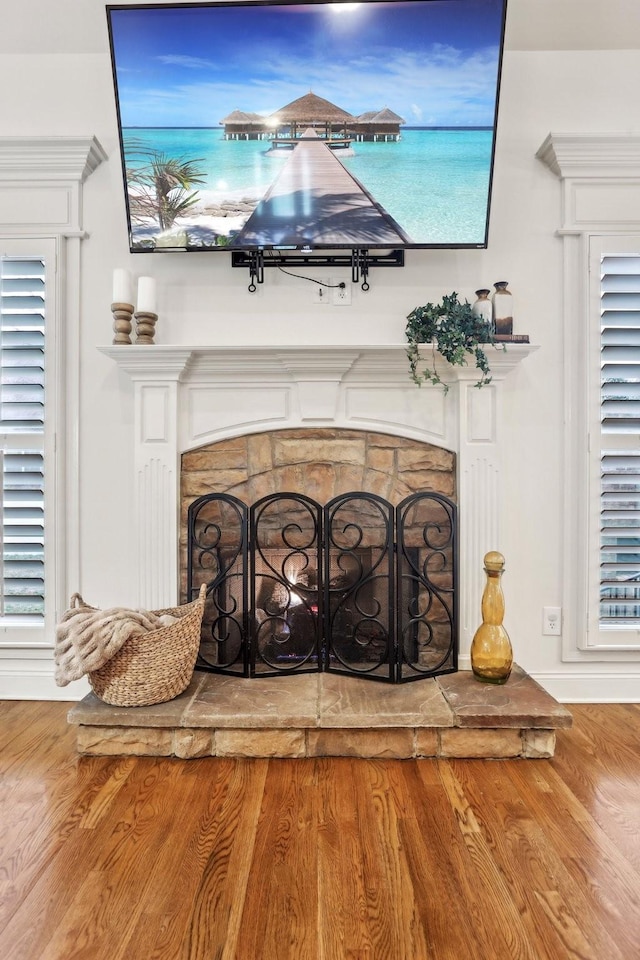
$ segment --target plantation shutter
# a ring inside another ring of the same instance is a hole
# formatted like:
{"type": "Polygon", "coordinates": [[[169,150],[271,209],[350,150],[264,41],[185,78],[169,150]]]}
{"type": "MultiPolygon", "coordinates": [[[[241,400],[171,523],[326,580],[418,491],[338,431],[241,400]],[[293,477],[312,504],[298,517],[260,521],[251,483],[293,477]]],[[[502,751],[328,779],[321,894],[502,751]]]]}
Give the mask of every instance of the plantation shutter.
{"type": "Polygon", "coordinates": [[[600,621],[603,628],[640,625],[640,255],[603,256],[601,264],[601,319],[600,342],[601,375],[600,394],[601,429],[600,564],[600,621]]]}
{"type": "Polygon", "coordinates": [[[0,260],[0,347],[1,367],[0,412],[2,443],[2,616],[34,619],[44,616],[44,442],[45,408],[45,267],[43,259],[2,256],[0,260]]]}

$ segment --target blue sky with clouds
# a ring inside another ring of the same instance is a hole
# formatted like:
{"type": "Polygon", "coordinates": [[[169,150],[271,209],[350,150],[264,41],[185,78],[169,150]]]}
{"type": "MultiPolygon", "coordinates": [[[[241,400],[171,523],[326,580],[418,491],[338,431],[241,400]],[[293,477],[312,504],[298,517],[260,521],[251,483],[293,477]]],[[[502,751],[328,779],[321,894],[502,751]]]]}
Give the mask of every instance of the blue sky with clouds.
{"type": "Polygon", "coordinates": [[[503,0],[394,0],[385,2],[262,5],[249,3],[189,7],[123,8],[109,11],[122,124],[126,126],[215,126],[235,108],[266,115],[311,90],[353,114],[388,106],[412,125],[492,125],[493,119],[503,0]]]}

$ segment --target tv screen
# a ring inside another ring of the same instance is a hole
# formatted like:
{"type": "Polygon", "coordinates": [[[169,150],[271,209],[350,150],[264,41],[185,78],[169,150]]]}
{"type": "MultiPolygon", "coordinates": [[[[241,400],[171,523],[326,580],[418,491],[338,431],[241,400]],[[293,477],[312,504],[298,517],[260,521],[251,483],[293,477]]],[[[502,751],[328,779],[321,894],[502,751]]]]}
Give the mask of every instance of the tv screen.
{"type": "Polygon", "coordinates": [[[481,248],[487,244],[506,0],[369,0],[362,2],[243,1],[107,7],[107,11],[131,251],[136,252],[183,250],[292,250],[356,248],[481,248]]]}

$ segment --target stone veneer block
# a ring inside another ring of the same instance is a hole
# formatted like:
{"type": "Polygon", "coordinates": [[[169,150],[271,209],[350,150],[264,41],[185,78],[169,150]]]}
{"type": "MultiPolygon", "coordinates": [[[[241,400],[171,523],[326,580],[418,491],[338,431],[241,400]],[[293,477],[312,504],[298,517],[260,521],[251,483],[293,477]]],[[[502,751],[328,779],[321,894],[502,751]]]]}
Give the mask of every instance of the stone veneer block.
{"type": "Polygon", "coordinates": [[[306,756],[305,730],[297,729],[228,729],[216,731],[214,738],[214,755],[221,757],[242,757],[265,758],[277,757],[284,758],[302,758],[306,756]]]}
{"type": "Polygon", "coordinates": [[[454,724],[453,714],[435,681],[429,678],[418,682],[397,685],[380,683],[325,672],[322,676],[320,696],[320,726],[325,727],[345,728],[370,727],[448,727],[454,724]]]}
{"type": "MultiPolygon", "coordinates": [[[[367,469],[364,481],[361,481],[361,486],[369,492],[382,497],[385,499],[390,499],[393,491],[393,476],[387,472],[367,469]]],[[[353,487],[349,482],[350,477],[342,475],[341,480],[345,488],[345,492],[349,492],[349,489],[353,487]]]]}
{"type": "Polygon", "coordinates": [[[523,731],[524,757],[534,759],[545,758],[552,758],[555,752],[556,738],[556,734],[555,730],[530,729],[523,731]]]}
{"type": "Polygon", "coordinates": [[[398,449],[397,459],[399,471],[432,471],[449,472],[453,471],[455,462],[455,454],[443,448],[426,444],[422,446],[415,445],[406,449],[398,449]]]}
{"type": "Polygon", "coordinates": [[[520,730],[510,729],[457,729],[442,730],[440,736],[440,756],[448,758],[502,758],[517,757],[523,754],[523,744],[520,730]]]}
{"type": "Polygon", "coordinates": [[[246,454],[248,471],[250,475],[254,475],[264,473],[271,470],[273,466],[271,447],[271,437],[267,434],[256,434],[245,438],[246,444],[246,454]]]}
{"type": "Polygon", "coordinates": [[[351,729],[331,729],[311,730],[307,732],[308,753],[309,757],[340,756],[368,758],[405,759],[414,757],[414,735],[412,729],[373,729],[365,730],[349,728],[351,729]]]}
{"type": "Polygon", "coordinates": [[[182,471],[209,469],[214,469],[245,466],[247,457],[247,438],[243,436],[219,441],[215,443],[202,446],[193,450],[185,451],[181,457],[182,471]]]}
{"type": "Polygon", "coordinates": [[[375,471],[382,471],[390,475],[395,469],[395,450],[392,448],[388,448],[371,446],[367,451],[366,462],[367,469],[375,471]]]}
{"type": "Polygon", "coordinates": [[[206,681],[206,674],[194,673],[191,683],[184,692],[172,700],[148,706],[126,707],[111,705],[101,700],[92,692],[72,708],[67,715],[67,719],[70,724],[87,725],[100,725],[144,727],[175,727],[183,725],[182,718],[186,708],[206,681]]]}
{"type": "Polygon", "coordinates": [[[194,697],[185,711],[182,725],[189,727],[232,728],[299,728],[317,725],[318,676],[314,674],[303,674],[284,677],[253,679],[220,675],[208,675],[207,681],[194,697]]]}
{"type": "Polygon", "coordinates": [[[440,751],[439,734],[438,729],[419,728],[415,730],[415,744],[414,748],[416,757],[434,757],[438,756],[440,751]]]}
{"type": "Polygon", "coordinates": [[[246,469],[210,471],[185,473],[181,485],[181,493],[183,497],[194,498],[207,494],[225,492],[229,489],[247,481],[246,469]]]}
{"type": "Polygon", "coordinates": [[[282,436],[275,432],[273,447],[274,454],[273,458],[275,467],[293,463],[349,463],[360,466],[365,460],[365,434],[358,437],[341,438],[332,437],[325,439],[319,438],[307,439],[305,432],[301,431],[298,437],[282,436]]]}
{"type": "Polygon", "coordinates": [[[572,717],[569,711],[559,703],[518,666],[514,664],[510,678],[505,684],[499,685],[481,682],[475,679],[471,671],[462,671],[440,677],[436,681],[454,712],[456,725],[462,727],[533,727],[548,728],[571,727],[572,717]]]}
{"type": "Polygon", "coordinates": [[[209,756],[213,755],[213,731],[206,729],[200,728],[198,729],[178,729],[174,731],[173,740],[173,752],[177,758],[188,759],[209,756]]]}
{"type": "Polygon", "coordinates": [[[173,731],[169,729],[108,726],[81,726],[77,730],[77,748],[79,753],[93,755],[105,755],[170,756],[173,752],[173,731]]]}
{"type": "Polygon", "coordinates": [[[448,473],[433,471],[417,471],[413,472],[406,472],[402,474],[403,479],[407,486],[415,492],[420,492],[426,490],[431,490],[436,491],[450,497],[455,497],[455,483],[453,475],[448,473]]]}

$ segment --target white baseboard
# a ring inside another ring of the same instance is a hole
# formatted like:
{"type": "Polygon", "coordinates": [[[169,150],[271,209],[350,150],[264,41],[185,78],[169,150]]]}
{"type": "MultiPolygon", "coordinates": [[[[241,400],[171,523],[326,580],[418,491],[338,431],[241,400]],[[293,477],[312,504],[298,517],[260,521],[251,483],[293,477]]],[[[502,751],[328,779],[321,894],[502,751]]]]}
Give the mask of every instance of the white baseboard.
{"type": "Polygon", "coordinates": [[[0,662],[0,700],[33,700],[56,701],[78,701],[84,698],[90,691],[89,684],[85,677],[64,687],[58,687],[55,683],[52,670],[40,661],[39,665],[34,663],[34,669],[26,669],[12,668],[0,662]]]}
{"type": "MultiPolygon", "coordinates": [[[[631,703],[640,702],[640,672],[586,674],[576,671],[559,671],[544,673],[531,673],[532,677],[549,693],[561,703],[631,703]]],[[[53,675],[53,665],[41,660],[24,662],[19,665],[0,661],[0,700],[26,700],[79,701],[91,691],[88,681],[84,678],[65,687],[56,686],[53,675]]],[[[468,669],[467,663],[462,662],[459,669],[468,669]]]]}
{"type": "Polygon", "coordinates": [[[630,670],[623,673],[584,673],[569,671],[542,673],[532,673],[531,676],[549,693],[561,703],[640,703],[640,671],[630,670]]]}

